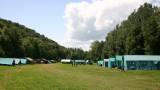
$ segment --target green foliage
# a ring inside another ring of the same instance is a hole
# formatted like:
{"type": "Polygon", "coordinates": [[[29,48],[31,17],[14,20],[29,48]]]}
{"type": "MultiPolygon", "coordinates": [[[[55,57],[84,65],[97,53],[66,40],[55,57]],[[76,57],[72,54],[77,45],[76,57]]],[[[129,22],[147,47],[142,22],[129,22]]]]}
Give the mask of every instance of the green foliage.
{"type": "Polygon", "coordinates": [[[103,59],[104,56],[102,55],[104,55],[103,50],[104,42],[103,41],[99,42],[100,41],[96,41],[92,43],[91,46],[91,50],[89,51],[90,55],[90,59],[94,61],[95,62],[99,60],[103,59]]]}
{"type": "Polygon", "coordinates": [[[159,55],[160,53],[160,31],[160,12],[158,8],[157,7],[153,7],[151,4],[145,3],[145,4],[141,6],[138,10],[133,12],[128,18],[128,19],[124,21],[119,25],[117,25],[115,29],[107,35],[104,45],[104,52],[106,56],[104,57],[110,56],[117,55],[129,54],[133,55],[136,54],[140,55],[147,54],[154,54],[159,55]]]}
{"type": "Polygon", "coordinates": [[[70,48],[68,49],[64,47],[59,45],[54,41],[47,38],[43,35],[41,35],[33,30],[25,27],[26,26],[20,25],[17,23],[13,23],[13,22],[2,19],[0,19],[0,57],[11,57],[15,58],[26,57],[30,57],[35,59],[39,59],[43,58],[48,59],[52,59],[59,60],[63,58],[78,59],[84,59],[84,54],[85,54],[83,50],[81,49],[74,49],[70,48]]]}
{"type": "Polygon", "coordinates": [[[67,48],[66,53],[67,57],[66,58],[75,60],[78,59],[82,59],[80,60],[85,59],[85,53],[82,49],[78,48],[67,48]]]}

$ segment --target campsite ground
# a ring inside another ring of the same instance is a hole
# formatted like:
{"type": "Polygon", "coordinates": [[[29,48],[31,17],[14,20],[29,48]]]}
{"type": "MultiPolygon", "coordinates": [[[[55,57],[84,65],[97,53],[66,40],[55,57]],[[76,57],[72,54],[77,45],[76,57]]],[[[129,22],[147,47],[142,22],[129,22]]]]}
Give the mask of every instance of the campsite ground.
{"type": "Polygon", "coordinates": [[[84,66],[72,67],[71,65],[65,64],[36,64],[38,65],[34,65],[12,66],[0,66],[0,90],[159,90],[160,88],[160,71],[130,71],[124,72],[113,69],[105,69],[101,67],[97,67],[96,65],[88,65],[84,66]]]}

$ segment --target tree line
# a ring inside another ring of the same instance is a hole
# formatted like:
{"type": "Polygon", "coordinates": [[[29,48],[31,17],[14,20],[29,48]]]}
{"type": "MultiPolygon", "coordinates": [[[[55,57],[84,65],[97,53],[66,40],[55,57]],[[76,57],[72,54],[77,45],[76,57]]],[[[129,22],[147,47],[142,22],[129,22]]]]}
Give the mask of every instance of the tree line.
{"type": "Polygon", "coordinates": [[[131,55],[160,55],[160,8],[155,6],[152,6],[152,4],[145,3],[145,4],[139,7],[139,9],[135,10],[128,16],[127,20],[125,20],[116,26],[113,31],[110,32],[106,37],[104,43],[103,41],[99,42],[100,41],[94,41],[96,42],[92,43],[90,52],[92,57],[94,61],[101,60],[99,59],[111,57],[117,55],[126,55],[124,54],[131,55]]]}
{"type": "Polygon", "coordinates": [[[44,58],[50,60],[50,59],[59,60],[66,58],[80,59],[84,59],[85,53],[82,49],[76,48],[66,48],[60,45],[54,41],[50,39],[49,39],[43,35],[41,35],[34,30],[28,28],[24,26],[14,22],[0,18],[0,57],[4,57],[17,58],[29,57],[35,59],[39,59],[44,58]]]}

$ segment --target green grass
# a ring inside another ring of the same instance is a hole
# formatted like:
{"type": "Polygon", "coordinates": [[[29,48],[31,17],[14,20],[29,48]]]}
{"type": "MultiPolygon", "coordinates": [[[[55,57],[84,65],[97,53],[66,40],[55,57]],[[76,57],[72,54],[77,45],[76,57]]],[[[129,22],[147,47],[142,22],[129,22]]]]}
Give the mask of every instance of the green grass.
{"type": "Polygon", "coordinates": [[[14,66],[0,66],[0,90],[160,90],[160,71],[130,71],[124,72],[113,69],[107,69],[95,66],[96,65],[88,65],[84,66],[72,67],[71,65],[63,64],[41,64],[37,65],[34,65],[14,66]]]}

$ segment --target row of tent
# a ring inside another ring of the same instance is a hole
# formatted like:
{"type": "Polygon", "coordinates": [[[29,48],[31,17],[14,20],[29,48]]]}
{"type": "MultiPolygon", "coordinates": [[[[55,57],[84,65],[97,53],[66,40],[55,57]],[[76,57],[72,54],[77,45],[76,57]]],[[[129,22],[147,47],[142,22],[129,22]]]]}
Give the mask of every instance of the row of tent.
{"type": "Polygon", "coordinates": [[[25,58],[0,58],[0,65],[8,65],[9,66],[14,65],[27,64],[37,64],[35,63],[41,64],[45,64],[54,63],[57,61],[53,60],[39,59],[25,58]]]}
{"type": "Polygon", "coordinates": [[[71,63],[80,64],[92,64],[92,62],[88,60],[76,60],[66,59],[62,59],[61,62],[63,64],[73,64],[71,63]]]}
{"type": "Polygon", "coordinates": [[[12,65],[25,64],[27,63],[27,59],[23,59],[13,58],[0,58],[0,65],[12,65]]]}
{"type": "Polygon", "coordinates": [[[114,57],[111,57],[108,59],[99,60],[97,63],[98,67],[99,66],[110,68],[116,68],[121,69],[126,71],[127,70],[160,70],[160,55],[121,55],[123,56],[118,55],[114,57]]]}

